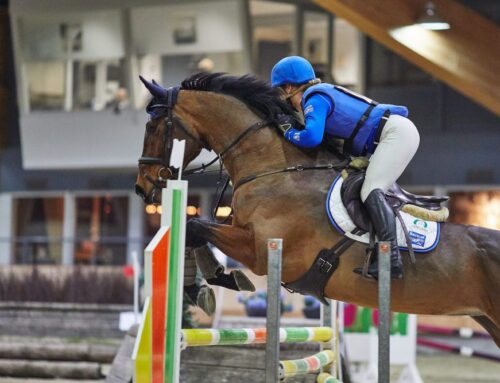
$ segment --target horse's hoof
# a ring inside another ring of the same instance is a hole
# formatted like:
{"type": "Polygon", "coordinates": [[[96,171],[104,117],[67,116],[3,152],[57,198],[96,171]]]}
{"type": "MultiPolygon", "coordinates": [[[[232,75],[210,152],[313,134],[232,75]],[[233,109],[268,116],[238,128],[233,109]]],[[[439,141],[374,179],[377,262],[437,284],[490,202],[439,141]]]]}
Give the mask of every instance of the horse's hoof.
{"type": "Polygon", "coordinates": [[[248,291],[253,292],[255,291],[255,287],[253,284],[244,273],[240,270],[234,270],[229,273],[233,276],[233,277],[237,286],[238,286],[239,291],[248,291]]]}
{"type": "Polygon", "coordinates": [[[196,302],[197,306],[201,308],[207,315],[211,316],[215,312],[216,306],[216,301],[215,294],[212,288],[205,285],[200,287],[200,289],[198,293],[196,302]]]}

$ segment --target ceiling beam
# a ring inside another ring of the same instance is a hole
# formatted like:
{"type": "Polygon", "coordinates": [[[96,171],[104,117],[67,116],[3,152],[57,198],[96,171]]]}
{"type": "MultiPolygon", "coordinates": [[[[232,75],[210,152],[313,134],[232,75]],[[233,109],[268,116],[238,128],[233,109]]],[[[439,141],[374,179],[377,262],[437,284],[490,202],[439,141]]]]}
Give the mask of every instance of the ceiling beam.
{"type": "Polygon", "coordinates": [[[427,0],[379,0],[375,1],[355,0],[312,0],[316,4],[353,24],[362,32],[471,99],[500,116],[500,52],[499,45],[500,29],[497,25],[470,9],[453,0],[433,0],[438,14],[451,25],[451,29],[443,31],[431,31],[412,25],[424,11],[427,0]]]}

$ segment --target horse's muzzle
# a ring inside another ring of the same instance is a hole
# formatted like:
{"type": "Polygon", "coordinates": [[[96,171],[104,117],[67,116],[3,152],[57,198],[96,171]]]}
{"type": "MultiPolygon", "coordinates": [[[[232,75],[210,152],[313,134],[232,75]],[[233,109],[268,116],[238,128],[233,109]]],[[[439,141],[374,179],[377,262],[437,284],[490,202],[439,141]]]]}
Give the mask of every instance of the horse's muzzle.
{"type": "Polygon", "coordinates": [[[160,204],[161,202],[161,190],[154,188],[148,195],[145,191],[140,185],[136,184],[135,185],[135,193],[147,204],[160,204]]]}
{"type": "Polygon", "coordinates": [[[149,203],[148,198],[144,190],[140,185],[136,184],[135,185],[135,192],[145,203],[149,203]]]}

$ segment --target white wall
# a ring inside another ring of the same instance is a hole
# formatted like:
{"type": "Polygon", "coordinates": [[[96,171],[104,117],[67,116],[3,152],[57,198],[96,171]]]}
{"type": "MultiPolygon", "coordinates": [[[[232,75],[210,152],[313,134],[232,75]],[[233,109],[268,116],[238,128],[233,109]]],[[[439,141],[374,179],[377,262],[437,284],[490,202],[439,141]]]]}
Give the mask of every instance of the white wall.
{"type": "Polygon", "coordinates": [[[76,13],[58,13],[47,15],[21,16],[21,30],[23,53],[24,59],[28,61],[51,60],[61,60],[67,57],[61,35],[60,28],[62,24],[82,26],[82,43],[80,51],[71,53],[70,58],[92,60],[118,58],[123,57],[124,53],[121,13],[117,11],[82,12],[76,13]]]}
{"type": "MultiPolygon", "coordinates": [[[[141,156],[146,123],[148,118],[144,111],[125,111],[117,115],[109,111],[96,112],[86,111],[68,113],[60,112],[33,112],[21,117],[21,133],[23,165],[25,169],[89,169],[93,168],[122,169],[137,169],[137,159],[141,156]]],[[[205,150],[195,163],[209,162],[205,160],[212,157],[205,150]]]]}
{"type": "Polygon", "coordinates": [[[141,55],[150,53],[167,54],[171,55],[178,54],[227,52],[243,50],[243,33],[240,20],[240,1],[218,1],[214,2],[180,5],[153,6],[133,8],[131,12],[132,28],[132,49],[133,53],[141,55]],[[184,23],[179,20],[191,18],[195,21],[196,39],[195,43],[181,44],[176,44],[174,40],[174,30],[184,23]]]}
{"type": "Polygon", "coordinates": [[[23,164],[26,169],[37,169],[115,167],[125,167],[136,166],[138,158],[141,154],[145,123],[147,119],[145,112],[125,112],[117,115],[110,111],[94,112],[89,111],[67,112],[33,112],[27,115],[21,116],[21,133],[23,164]]]}

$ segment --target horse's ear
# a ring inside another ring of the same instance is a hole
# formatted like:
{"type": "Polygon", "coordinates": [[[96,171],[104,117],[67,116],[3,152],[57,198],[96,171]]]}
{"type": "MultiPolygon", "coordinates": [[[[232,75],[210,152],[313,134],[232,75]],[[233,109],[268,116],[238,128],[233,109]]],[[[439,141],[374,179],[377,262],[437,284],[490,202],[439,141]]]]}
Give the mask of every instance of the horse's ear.
{"type": "Polygon", "coordinates": [[[153,82],[150,82],[145,79],[141,76],[139,74],[139,77],[141,81],[145,86],[151,94],[152,96],[157,97],[163,97],[167,96],[167,91],[166,89],[162,87],[153,80],[153,82]]]}

